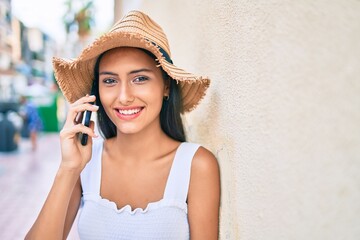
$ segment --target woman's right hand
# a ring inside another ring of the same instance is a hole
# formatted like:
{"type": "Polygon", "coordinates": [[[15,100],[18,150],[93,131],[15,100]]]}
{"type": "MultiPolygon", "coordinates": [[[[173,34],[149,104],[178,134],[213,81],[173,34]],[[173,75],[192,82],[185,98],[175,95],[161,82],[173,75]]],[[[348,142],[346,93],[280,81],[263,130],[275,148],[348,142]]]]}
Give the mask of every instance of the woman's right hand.
{"type": "Polygon", "coordinates": [[[94,122],[91,122],[89,127],[84,126],[81,122],[83,113],[87,110],[89,111],[96,112],[99,107],[90,103],[95,102],[96,96],[86,96],[81,98],[72,104],[71,105],[63,128],[60,133],[60,137],[62,157],[61,166],[59,167],[69,170],[82,171],[82,170],[91,158],[92,150],[92,137],[97,137],[94,132],[94,122]],[[80,133],[88,134],[88,142],[85,146],[81,145],[81,140],[79,137],[80,133]],[[79,116],[81,116],[79,121],[79,116]]]}

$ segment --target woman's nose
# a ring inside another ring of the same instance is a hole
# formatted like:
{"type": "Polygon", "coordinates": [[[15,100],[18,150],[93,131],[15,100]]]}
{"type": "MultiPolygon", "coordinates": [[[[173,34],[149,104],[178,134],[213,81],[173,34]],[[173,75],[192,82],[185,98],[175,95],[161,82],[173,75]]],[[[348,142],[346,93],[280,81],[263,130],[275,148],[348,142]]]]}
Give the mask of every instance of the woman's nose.
{"type": "Polygon", "coordinates": [[[131,90],[131,87],[126,84],[122,84],[121,88],[120,89],[118,98],[120,103],[123,105],[128,105],[132,103],[135,99],[135,98],[131,90]]]}

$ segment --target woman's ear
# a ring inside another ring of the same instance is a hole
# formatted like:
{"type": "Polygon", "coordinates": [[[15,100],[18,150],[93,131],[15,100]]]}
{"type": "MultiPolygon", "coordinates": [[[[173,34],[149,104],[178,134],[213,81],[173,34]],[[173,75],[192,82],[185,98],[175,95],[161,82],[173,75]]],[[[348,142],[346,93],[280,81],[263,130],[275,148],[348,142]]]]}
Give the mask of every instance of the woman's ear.
{"type": "Polygon", "coordinates": [[[165,85],[164,88],[164,96],[169,96],[170,94],[170,84],[171,84],[170,82],[171,80],[169,76],[168,78],[164,80],[165,85]]]}

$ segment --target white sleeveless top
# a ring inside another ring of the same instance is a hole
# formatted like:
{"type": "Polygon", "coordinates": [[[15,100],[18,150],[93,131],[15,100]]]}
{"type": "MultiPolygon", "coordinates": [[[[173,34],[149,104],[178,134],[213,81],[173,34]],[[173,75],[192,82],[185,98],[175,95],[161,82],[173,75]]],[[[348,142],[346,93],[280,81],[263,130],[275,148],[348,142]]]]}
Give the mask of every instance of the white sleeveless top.
{"type": "Polygon", "coordinates": [[[187,215],[187,199],[190,176],[192,158],[199,147],[199,145],[191,143],[181,143],[176,152],[167,181],[163,198],[156,202],[149,203],[146,209],[137,208],[133,210],[129,204],[118,210],[115,203],[101,197],[100,194],[101,172],[101,159],[103,147],[103,140],[95,140],[93,143],[93,152],[91,161],[87,164],[81,174],[81,181],[83,192],[82,200],[78,225],[78,231],[81,239],[92,239],[96,240],[117,239],[164,239],[168,240],[175,239],[189,239],[189,225],[187,215]]]}

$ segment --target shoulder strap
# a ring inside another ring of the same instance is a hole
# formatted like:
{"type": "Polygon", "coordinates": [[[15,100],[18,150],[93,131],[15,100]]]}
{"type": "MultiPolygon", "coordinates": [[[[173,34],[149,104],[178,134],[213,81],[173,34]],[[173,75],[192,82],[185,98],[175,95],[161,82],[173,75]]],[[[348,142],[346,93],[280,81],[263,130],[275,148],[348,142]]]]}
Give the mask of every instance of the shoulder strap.
{"type": "Polygon", "coordinates": [[[197,144],[184,142],[178,148],[175,155],[167,182],[164,195],[164,199],[177,199],[183,202],[186,202],[188,191],[190,179],[191,167],[192,159],[200,145],[197,144]]]}
{"type": "Polygon", "coordinates": [[[92,154],[91,160],[89,161],[83,170],[80,175],[83,194],[84,195],[91,193],[99,194],[100,192],[101,174],[101,161],[103,145],[103,139],[93,139],[92,154]]]}

